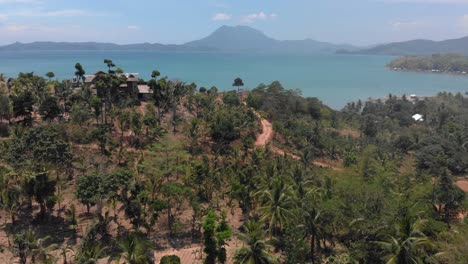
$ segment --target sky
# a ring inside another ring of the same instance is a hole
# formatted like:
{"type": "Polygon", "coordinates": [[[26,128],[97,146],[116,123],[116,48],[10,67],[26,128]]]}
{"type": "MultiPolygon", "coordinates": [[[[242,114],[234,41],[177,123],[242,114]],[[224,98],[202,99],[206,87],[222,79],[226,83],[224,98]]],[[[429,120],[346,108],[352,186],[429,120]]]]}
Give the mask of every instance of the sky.
{"type": "Polygon", "coordinates": [[[0,45],[9,44],[14,42],[53,41],[81,42],[86,41],[109,42],[123,44],[144,42],[170,44],[180,44],[205,37],[222,25],[247,25],[260,30],[269,36],[282,40],[303,39],[307,38],[340,44],[369,45],[422,38],[436,40],[457,38],[468,35],[468,0],[164,0],[82,0],[78,1],[62,0],[0,0],[0,45]]]}

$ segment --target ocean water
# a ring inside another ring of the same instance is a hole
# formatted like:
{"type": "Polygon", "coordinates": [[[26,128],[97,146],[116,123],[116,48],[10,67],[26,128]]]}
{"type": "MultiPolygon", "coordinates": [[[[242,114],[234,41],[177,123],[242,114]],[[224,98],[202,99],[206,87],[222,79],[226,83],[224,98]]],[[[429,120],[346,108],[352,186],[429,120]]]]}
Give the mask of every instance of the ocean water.
{"type": "Polygon", "coordinates": [[[80,62],[88,74],[107,69],[102,60],[107,58],[112,59],[115,64],[128,72],[137,72],[145,79],[149,78],[153,69],[159,70],[161,75],[206,87],[216,86],[221,90],[233,89],[232,82],[238,76],[244,80],[245,88],[251,89],[262,83],[268,84],[276,80],[280,81],[285,88],[300,89],[304,96],[314,96],[335,109],[340,109],[348,102],[371,97],[384,97],[390,93],[398,95],[404,94],[431,95],[441,91],[465,93],[468,89],[468,76],[463,76],[423,73],[397,72],[389,70],[384,66],[394,57],[386,56],[348,55],[293,55],[202,53],[180,52],[130,51],[31,51],[9,52],[2,51],[0,55],[0,72],[10,77],[14,77],[20,72],[34,72],[40,76],[51,70],[60,79],[73,77],[75,63],[80,62]]]}

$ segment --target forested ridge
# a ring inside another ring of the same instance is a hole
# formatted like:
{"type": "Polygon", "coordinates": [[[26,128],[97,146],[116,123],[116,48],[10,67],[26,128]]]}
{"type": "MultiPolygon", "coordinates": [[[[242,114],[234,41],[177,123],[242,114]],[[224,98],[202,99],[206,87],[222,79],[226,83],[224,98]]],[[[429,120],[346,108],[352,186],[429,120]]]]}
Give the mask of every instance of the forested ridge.
{"type": "Polygon", "coordinates": [[[318,98],[301,96],[300,91],[285,89],[280,82],[261,84],[249,91],[240,90],[245,85],[240,77],[233,81],[233,91],[220,92],[216,87],[207,88],[172,80],[154,69],[149,80],[138,79],[138,84],[148,86],[153,93],[145,100],[121,93],[124,84],[123,71],[110,60],[105,60],[105,65],[92,86],[85,83],[85,69],[79,63],[75,65],[76,82],[55,80],[52,71],[44,78],[33,73],[22,73],[13,78],[0,77],[0,262],[7,263],[199,263],[468,263],[468,230],[466,216],[467,202],[465,190],[468,184],[468,99],[461,94],[442,93],[422,99],[390,95],[383,100],[351,102],[338,111],[324,105],[318,98]],[[266,146],[254,144],[262,131],[262,119],[271,122],[274,133],[266,146]],[[422,119],[412,119],[415,114],[421,115],[422,119]]]}
{"type": "Polygon", "coordinates": [[[431,56],[405,56],[399,57],[391,61],[387,66],[395,70],[422,71],[459,74],[467,74],[468,70],[468,59],[465,55],[451,54],[435,54],[431,56]]]}

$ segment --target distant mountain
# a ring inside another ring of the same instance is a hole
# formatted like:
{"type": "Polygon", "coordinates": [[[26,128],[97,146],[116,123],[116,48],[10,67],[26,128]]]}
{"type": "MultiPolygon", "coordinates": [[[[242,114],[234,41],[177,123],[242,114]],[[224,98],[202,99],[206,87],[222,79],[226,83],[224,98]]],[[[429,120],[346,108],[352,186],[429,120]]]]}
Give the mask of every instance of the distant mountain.
{"type": "Polygon", "coordinates": [[[138,44],[134,44],[122,45],[111,43],[83,42],[78,43],[68,42],[43,42],[21,43],[17,42],[9,45],[0,46],[0,51],[13,51],[36,50],[181,50],[185,48],[178,45],[169,45],[144,43],[138,44]]]}
{"type": "Polygon", "coordinates": [[[167,45],[155,43],[154,44],[148,43],[121,45],[110,43],[84,42],[80,43],[60,42],[44,42],[22,43],[17,42],[6,46],[0,46],[0,51],[44,50],[145,50],[168,51],[200,51],[223,52],[256,52],[279,53],[332,53],[344,49],[354,51],[358,49],[350,45],[337,45],[329,43],[316,41],[310,39],[300,40],[277,40],[267,36],[262,32],[247,26],[237,26],[233,27],[227,26],[223,26],[205,38],[180,45],[167,45]]]}
{"type": "Polygon", "coordinates": [[[438,53],[451,53],[464,54],[468,55],[468,36],[461,38],[457,39],[453,39],[441,41],[423,40],[423,39],[379,45],[373,48],[365,49],[355,52],[350,52],[353,53],[367,54],[390,55],[428,55],[438,53]]]}
{"type": "Polygon", "coordinates": [[[300,40],[277,40],[267,36],[262,32],[247,26],[237,26],[233,27],[227,26],[223,26],[207,37],[200,40],[190,42],[183,45],[183,46],[193,48],[199,48],[212,49],[220,51],[235,51],[258,52],[291,53],[306,53],[329,52],[335,52],[341,49],[347,49],[356,50],[356,47],[349,45],[337,45],[329,43],[316,41],[310,39],[300,40]]]}

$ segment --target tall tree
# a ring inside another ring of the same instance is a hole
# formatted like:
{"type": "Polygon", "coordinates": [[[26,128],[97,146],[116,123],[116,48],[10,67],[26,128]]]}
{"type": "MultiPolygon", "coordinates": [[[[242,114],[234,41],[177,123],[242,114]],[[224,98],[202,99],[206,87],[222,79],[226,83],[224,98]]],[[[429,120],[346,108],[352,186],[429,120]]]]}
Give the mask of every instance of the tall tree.
{"type": "Polygon", "coordinates": [[[132,264],[147,264],[154,263],[153,255],[152,250],[152,243],[146,238],[141,234],[133,232],[125,236],[119,243],[119,247],[123,252],[119,257],[117,263],[120,263],[120,258],[123,258],[125,261],[125,263],[132,264]]]}
{"type": "Polygon", "coordinates": [[[233,85],[235,88],[236,86],[239,94],[240,91],[240,87],[244,86],[243,80],[240,78],[236,78],[233,83],[233,85]]]}
{"type": "Polygon", "coordinates": [[[248,221],[244,226],[244,232],[239,235],[239,239],[245,243],[243,247],[237,250],[234,256],[234,264],[275,264],[279,263],[278,257],[277,259],[270,250],[271,246],[269,244],[266,240],[266,236],[265,232],[262,228],[261,223],[252,221],[248,221]]]}
{"type": "Polygon", "coordinates": [[[215,231],[216,229],[216,224],[217,218],[213,211],[210,210],[207,215],[203,224],[203,237],[204,251],[206,255],[204,262],[206,264],[215,264],[216,262],[218,251],[215,231]]]}
{"type": "Polygon", "coordinates": [[[84,81],[84,76],[86,73],[81,64],[80,63],[76,63],[75,66],[75,76],[77,77],[78,81],[78,82],[83,81],[84,81]]]}
{"type": "Polygon", "coordinates": [[[108,68],[108,73],[111,74],[116,73],[111,69],[116,66],[111,59],[104,59],[104,64],[106,64],[108,68]]]}
{"type": "Polygon", "coordinates": [[[291,212],[295,205],[294,201],[291,187],[286,184],[285,180],[277,176],[272,180],[272,184],[271,188],[259,193],[260,200],[264,202],[262,204],[259,208],[259,211],[262,212],[262,216],[261,220],[267,222],[269,226],[271,234],[275,235],[282,231],[285,224],[293,220],[294,214],[291,212]]]}
{"type": "Polygon", "coordinates": [[[49,81],[50,82],[53,77],[54,79],[55,75],[53,72],[48,72],[44,75],[47,77],[48,77],[49,81]]]}
{"type": "Polygon", "coordinates": [[[422,231],[426,221],[408,214],[403,216],[399,224],[396,228],[395,235],[388,238],[388,241],[377,242],[386,253],[386,259],[387,263],[401,264],[424,263],[433,255],[432,252],[434,250],[435,246],[430,239],[422,231]]]}
{"type": "Polygon", "coordinates": [[[79,178],[78,177],[75,193],[77,199],[86,206],[88,214],[90,211],[90,207],[96,205],[102,196],[102,183],[103,179],[100,175],[94,174],[83,176],[79,178]]]}
{"type": "Polygon", "coordinates": [[[56,98],[52,96],[48,96],[42,103],[39,108],[39,112],[43,119],[46,120],[52,120],[59,116],[62,112],[56,98]]]}
{"type": "Polygon", "coordinates": [[[56,181],[50,180],[48,173],[44,172],[40,173],[29,179],[28,179],[26,187],[29,193],[33,194],[36,201],[40,206],[40,215],[42,219],[45,216],[46,210],[46,203],[49,199],[54,197],[56,181]]]}
{"type": "Polygon", "coordinates": [[[24,123],[27,124],[31,122],[32,120],[32,115],[34,103],[34,98],[31,92],[29,91],[24,91],[19,94],[12,97],[12,103],[13,113],[15,117],[23,117],[24,119],[24,123]]]}

